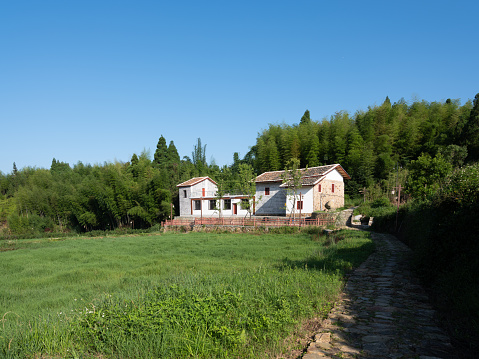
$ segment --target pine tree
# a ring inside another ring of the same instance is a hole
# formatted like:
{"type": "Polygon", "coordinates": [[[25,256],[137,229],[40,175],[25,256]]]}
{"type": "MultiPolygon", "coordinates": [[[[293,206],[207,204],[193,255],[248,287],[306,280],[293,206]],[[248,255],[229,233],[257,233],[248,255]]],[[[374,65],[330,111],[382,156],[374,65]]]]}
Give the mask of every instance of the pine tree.
{"type": "Polygon", "coordinates": [[[153,161],[155,166],[159,168],[163,168],[166,166],[167,162],[167,147],[165,138],[161,135],[158,142],[156,151],[155,152],[153,161]]]}
{"type": "Polygon", "coordinates": [[[386,101],[384,101],[382,106],[385,106],[390,108],[391,107],[391,103],[389,97],[387,96],[385,100],[386,101]]]}
{"type": "Polygon", "coordinates": [[[300,121],[300,125],[308,124],[311,123],[310,113],[309,110],[306,110],[300,121]]]}
{"type": "Polygon", "coordinates": [[[174,163],[179,164],[180,160],[180,157],[176,148],[173,141],[170,141],[170,143],[167,150],[167,160],[168,164],[170,164],[174,163]]]}

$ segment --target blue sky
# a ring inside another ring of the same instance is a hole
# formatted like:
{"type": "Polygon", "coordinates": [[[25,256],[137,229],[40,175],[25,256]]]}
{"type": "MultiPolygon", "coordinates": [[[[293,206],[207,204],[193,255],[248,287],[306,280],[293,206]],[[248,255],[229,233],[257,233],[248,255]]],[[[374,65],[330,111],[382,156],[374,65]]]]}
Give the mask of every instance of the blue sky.
{"type": "Polygon", "coordinates": [[[465,103],[479,92],[478,1],[471,1],[248,1],[128,1],[116,0],[28,1],[0,1],[0,171],[10,174],[14,161],[19,169],[27,166],[49,168],[53,158],[75,165],[78,161],[92,164],[117,161],[128,162],[132,155],[150,149],[153,154],[160,136],[174,142],[181,156],[190,156],[197,138],[201,137],[209,162],[213,157],[218,165],[231,164],[235,150],[242,157],[255,142],[257,135],[271,123],[298,123],[305,110],[309,109],[313,120],[329,119],[336,111],[345,110],[352,114],[369,106],[380,105],[388,95],[393,103],[403,97],[407,100],[445,101],[448,97],[465,103]]]}

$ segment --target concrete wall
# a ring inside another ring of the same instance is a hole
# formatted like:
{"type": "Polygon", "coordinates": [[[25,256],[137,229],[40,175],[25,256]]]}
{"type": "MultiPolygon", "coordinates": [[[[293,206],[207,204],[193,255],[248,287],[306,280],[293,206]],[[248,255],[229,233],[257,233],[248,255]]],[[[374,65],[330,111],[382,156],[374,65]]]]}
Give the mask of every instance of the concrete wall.
{"type": "Polygon", "coordinates": [[[256,215],[285,215],[286,213],[285,202],[286,204],[286,194],[285,190],[279,187],[281,183],[256,183],[256,200],[260,199],[256,206],[256,215]],[[270,188],[270,194],[265,196],[265,188],[270,188]]]}
{"type": "Polygon", "coordinates": [[[180,187],[179,190],[179,200],[180,212],[180,216],[187,216],[191,215],[191,187],[180,187]]]}
{"type": "MultiPolygon", "coordinates": [[[[217,190],[217,186],[213,183],[210,180],[206,179],[192,186],[179,188],[179,198],[180,212],[180,216],[191,216],[192,205],[191,199],[194,198],[201,199],[203,192],[203,187],[205,190],[205,197],[214,198],[216,194],[217,190]]],[[[208,209],[208,204],[206,201],[203,205],[203,210],[208,209]]],[[[199,212],[201,215],[201,211],[196,211],[199,212]]]]}

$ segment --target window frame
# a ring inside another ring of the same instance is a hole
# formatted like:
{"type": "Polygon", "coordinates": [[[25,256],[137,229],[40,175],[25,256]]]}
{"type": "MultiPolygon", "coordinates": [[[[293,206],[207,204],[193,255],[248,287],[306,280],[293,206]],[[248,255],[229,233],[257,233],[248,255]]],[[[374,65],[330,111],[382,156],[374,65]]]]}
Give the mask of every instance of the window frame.
{"type": "Polygon", "coordinates": [[[194,210],[201,210],[202,206],[201,200],[196,200],[192,201],[194,202],[194,210]]]}
{"type": "Polygon", "coordinates": [[[304,208],[304,204],[303,200],[297,200],[296,203],[297,210],[303,210],[304,208]]]}
{"type": "Polygon", "coordinates": [[[208,206],[209,210],[215,210],[217,206],[216,200],[212,199],[214,200],[209,200],[208,202],[208,206]]]}
{"type": "Polygon", "coordinates": [[[270,194],[270,187],[265,187],[264,193],[265,191],[265,196],[269,196],[270,194]]]}
{"type": "Polygon", "coordinates": [[[231,204],[231,199],[224,199],[223,202],[223,206],[224,208],[222,209],[227,210],[231,210],[232,206],[231,208],[232,202],[231,204]]]}

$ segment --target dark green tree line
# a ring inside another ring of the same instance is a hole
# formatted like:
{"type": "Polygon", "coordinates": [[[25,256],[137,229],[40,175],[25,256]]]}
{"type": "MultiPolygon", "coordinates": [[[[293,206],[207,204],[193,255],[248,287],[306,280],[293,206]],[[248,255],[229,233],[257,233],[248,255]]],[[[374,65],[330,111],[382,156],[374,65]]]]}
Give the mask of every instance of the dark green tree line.
{"type": "Polygon", "coordinates": [[[428,156],[432,160],[439,154],[454,167],[464,162],[466,154],[468,163],[479,160],[479,93],[472,102],[468,101],[462,106],[459,100],[448,100],[444,102],[436,102],[416,101],[408,105],[403,98],[392,105],[388,96],[381,106],[369,107],[367,111],[358,111],[353,117],[343,111],[337,112],[328,119],[313,121],[307,109],[298,124],[292,125],[283,124],[279,125],[271,124],[258,135],[255,146],[250,151],[248,160],[254,167],[256,173],[284,169],[289,160],[298,159],[302,168],[334,163],[340,163],[352,177],[346,188],[350,195],[356,196],[360,188],[369,187],[378,184],[385,186],[392,174],[399,168],[407,168],[422,155],[428,156]]]}
{"type": "Polygon", "coordinates": [[[222,193],[236,194],[241,192],[245,173],[259,174],[265,171],[282,170],[292,161],[299,161],[300,168],[336,163],[340,163],[352,177],[345,188],[351,196],[357,196],[363,188],[390,190],[397,172],[409,173],[407,188],[411,194],[421,197],[429,194],[437,188],[437,181],[453,168],[479,160],[479,93],[473,100],[461,105],[459,99],[440,102],[415,101],[409,104],[402,99],[392,105],[389,97],[379,106],[369,107],[367,111],[359,111],[352,116],[344,111],[337,112],[328,119],[314,121],[307,109],[296,125],[271,124],[259,134],[249,152],[241,159],[238,153],[234,153],[232,165],[219,167],[214,162],[207,164],[206,147],[199,137],[190,156],[180,157],[173,141],[168,142],[160,135],[152,160],[148,153],[134,154],[128,163],[108,163],[92,166],[79,162],[73,166],[53,158],[50,170],[34,168],[18,169],[14,163],[11,174],[0,173],[0,224],[8,222],[9,228],[20,232],[29,228],[88,231],[96,229],[112,229],[122,227],[145,228],[159,223],[169,217],[172,203],[178,210],[178,195],[177,184],[196,176],[208,176],[221,183],[222,193]]]}

